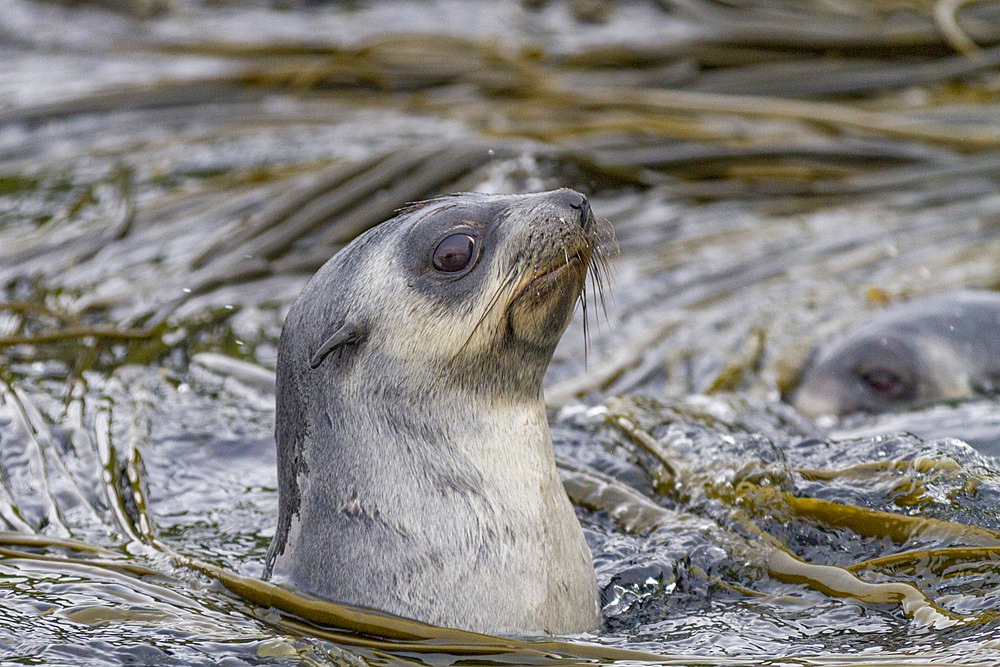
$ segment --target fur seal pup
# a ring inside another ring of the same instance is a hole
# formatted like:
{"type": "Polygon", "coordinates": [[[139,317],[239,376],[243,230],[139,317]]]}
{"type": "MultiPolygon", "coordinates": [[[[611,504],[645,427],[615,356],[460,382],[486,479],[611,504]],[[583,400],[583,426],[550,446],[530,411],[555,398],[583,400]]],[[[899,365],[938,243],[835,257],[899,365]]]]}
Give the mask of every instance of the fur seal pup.
{"type": "Polygon", "coordinates": [[[557,472],[542,394],[542,378],[583,289],[588,265],[608,223],[596,221],[583,194],[566,189],[527,195],[456,194],[417,204],[356,238],[319,269],[290,308],[279,343],[276,385],[279,518],[264,574],[320,596],[444,626],[490,633],[548,632],[562,634],[591,630],[599,625],[598,594],[590,551],[557,472]]]}
{"type": "Polygon", "coordinates": [[[961,290],[898,305],[874,316],[859,327],[846,333],[815,351],[791,397],[791,402],[798,411],[810,417],[841,416],[857,412],[877,413],[944,400],[996,393],[1000,386],[1000,293],[974,290],[961,290]]]}

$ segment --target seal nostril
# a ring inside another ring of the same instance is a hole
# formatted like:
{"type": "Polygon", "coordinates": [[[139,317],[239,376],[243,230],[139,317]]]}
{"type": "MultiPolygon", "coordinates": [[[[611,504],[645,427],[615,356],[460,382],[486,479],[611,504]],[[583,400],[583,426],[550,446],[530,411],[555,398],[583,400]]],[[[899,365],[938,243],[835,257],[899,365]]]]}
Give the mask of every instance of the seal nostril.
{"type": "Polygon", "coordinates": [[[580,223],[581,227],[585,228],[591,216],[591,207],[586,197],[578,193],[573,192],[577,199],[575,202],[570,202],[569,206],[580,211],[580,223]]]}
{"type": "Polygon", "coordinates": [[[588,200],[584,198],[582,202],[581,208],[581,214],[580,223],[582,228],[586,228],[587,225],[591,217],[591,207],[588,200]]]}

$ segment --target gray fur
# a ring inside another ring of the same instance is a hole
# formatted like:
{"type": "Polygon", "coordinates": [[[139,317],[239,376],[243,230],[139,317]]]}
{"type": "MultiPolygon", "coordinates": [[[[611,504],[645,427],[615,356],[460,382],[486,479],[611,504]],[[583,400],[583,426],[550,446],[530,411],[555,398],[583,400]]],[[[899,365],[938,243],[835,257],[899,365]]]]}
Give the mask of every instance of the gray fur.
{"type": "Polygon", "coordinates": [[[877,315],[818,350],[804,372],[790,400],[801,413],[814,417],[825,415],[840,416],[856,412],[876,413],[940,400],[965,398],[977,394],[995,393],[1000,387],[1000,294],[986,291],[962,290],[895,306],[877,315]],[[899,379],[894,395],[877,391],[864,379],[874,371],[899,379]]]}
{"type": "Polygon", "coordinates": [[[415,206],[360,236],[325,264],[308,283],[287,316],[279,346],[276,391],[280,520],[264,574],[333,600],[375,608],[436,624],[491,633],[551,632],[570,633],[593,629],[599,622],[597,590],[589,548],[556,471],[541,389],[542,377],[579,296],[595,233],[592,215],[584,230],[572,203],[582,196],[564,189],[548,193],[511,196],[461,194],[415,206]],[[431,253],[441,239],[459,230],[478,237],[480,253],[474,268],[460,276],[441,275],[430,264],[431,253]],[[513,297],[534,273],[581,252],[583,263],[532,283],[517,299],[513,297]],[[355,333],[344,345],[338,337],[314,369],[309,362],[346,322],[355,333]]]}

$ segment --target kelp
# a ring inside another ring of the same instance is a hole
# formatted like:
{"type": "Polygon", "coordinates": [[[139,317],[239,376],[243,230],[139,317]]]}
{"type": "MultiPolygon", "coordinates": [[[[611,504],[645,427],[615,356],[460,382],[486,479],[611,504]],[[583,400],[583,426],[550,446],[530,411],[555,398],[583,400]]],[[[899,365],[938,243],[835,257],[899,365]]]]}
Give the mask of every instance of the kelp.
{"type": "MultiPolygon", "coordinates": [[[[852,506],[817,498],[801,497],[774,487],[743,481],[733,485],[689,471],[667,448],[627,414],[626,402],[615,401],[607,413],[607,421],[653,458],[660,467],[649,472],[657,478],[659,489],[671,489],[681,497],[691,493],[695,484],[707,497],[720,500],[729,511],[729,517],[751,540],[735,535],[716,540],[734,550],[733,559],[747,558],[764,566],[772,577],[782,582],[802,584],[826,594],[876,604],[899,604],[905,613],[920,623],[940,628],[961,624],[978,624],[996,621],[996,614],[991,612],[965,617],[944,610],[910,582],[869,583],[856,577],[861,571],[903,564],[929,563],[932,556],[947,557],[947,567],[953,570],[994,562],[1000,543],[1000,532],[933,518],[907,515],[852,506]],[[755,518],[766,518],[780,523],[817,522],[828,532],[845,528],[872,539],[887,538],[901,545],[916,539],[940,539],[964,544],[960,547],[904,553],[864,561],[846,568],[806,562],[796,557],[780,541],[759,526],[755,518]]],[[[566,484],[574,500],[589,508],[605,510],[624,530],[635,531],[678,524],[676,516],[634,491],[614,488],[621,485],[612,480],[588,479],[587,474],[575,471],[566,484]]]]}
{"type": "MultiPolygon", "coordinates": [[[[42,416],[19,387],[9,382],[2,395],[5,404],[23,414],[21,429],[29,439],[37,460],[31,475],[42,484],[42,497],[47,500],[45,535],[23,522],[10,522],[20,532],[0,533],[0,561],[13,559],[36,562],[57,568],[92,568],[155,581],[174,579],[174,575],[135,561],[135,554],[167,556],[175,566],[216,581],[237,597],[262,622],[290,634],[329,639],[342,645],[399,654],[434,654],[439,660],[452,661],[472,656],[502,664],[533,664],[628,663],[684,664],[684,659],[579,642],[509,639],[434,626],[370,610],[338,604],[239,574],[198,558],[183,555],[158,536],[148,499],[145,467],[140,453],[149,438],[148,409],[130,409],[134,416],[124,447],[115,441],[113,425],[115,406],[107,397],[98,408],[91,438],[86,439],[101,467],[100,482],[119,540],[118,548],[108,549],[72,538],[53,490],[54,479],[46,471],[51,466],[60,483],[76,480],[43,430],[42,416]],[[55,549],[70,555],[47,554],[55,549]]],[[[79,492],[79,499],[100,521],[106,518],[79,492]]],[[[123,620],[148,620],[156,618],[125,614],[123,620]]],[[[110,395],[126,388],[110,386],[104,391],[110,395]]],[[[86,617],[99,621],[102,615],[88,610],[86,617]]],[[[133,402],[144,402],[141,390],[133,402]]]]}
{"type": "MultiPolygon", "coordinates": [[[[934,273],[936,254],[969,248],[988,256],[1000,230],[989,219],[999,166],[995,81],[1000,45],[997,8],[973,2],[858,3],[684,0],[661,4],[695,29],[668,43],[539,44],[425,34],[385,35],[351,44],[184,42],[155,31],[107,51],[125,57],[199,58],[205,69],[134,85],[88,88],[57,101],[9,105],[0,111],[0,128],[11,130],[0,155],[3,202],[52,195],[38,220],[22,221],[15,207],[0,213],[0,392],[14,442],[24,445],[34,504],[20,502],[25,489],[0,473],[0,516],[11,531],[0,536],[0,560],[132,586],[157,586],[155,597],[197,590],[199,617],[223,608],[283,637],[324,638],[376,661],[529,663],[626,662],[728,664],[728,658],[664,656],[574,642],[493,638],[433,627],[317,599],[249,577],[198,556],[195,546],[164,537],[149,498],[142,454],[149,449],[155,401],[119,380],[118,372],[136,362],[183,386],[191,370],[208,369],[268,393],[273,380],[238,343],[236,318],[258,308],[277,320],[306,277],[343,245],[412,200],[480,186],[577,187],[608,202],[707,204],[706,214],[651,235],[642,215],[623,215],[625,291],[635,288],[614,312],[610,342],[583,370],[568,363],[544,394],[550,408],[628,391],[657,391],[663,374],[672,390],[708,392],[714,401],[761,383],[782,337],[769,316],[811,302],[804,286],[788,304],[746,304],[742,289],[805,276],[833,286],[867,280],[892,290],[878,260],[908,241],[924,246],[899,260],[934,273]],[[182,153],[249,135],[280,142],[286,127],[325,128],[371,112],[441,123],[447,132],[374,141],[318,154],[272,153],[254,164],[190,161],[156,152],[166,145],[182,153]],[[818,207],[862,203],[910,207],[919,195],[934,206],[894,225],[856,224],[837,235],[800,241],[811,225],[839,223],[795,216],[818,207]],[[768,225],[714,223],[748,208],[794,214],[768,225]],[[48,391],[66,414],[52,418],[35,399],[48,391]],[[84,160],[56,151],[62,141],[80,144],[84,160]],[[85,531],[112,544],[101,548],[75,539],[85,531]],[[705,356],[696,345],[714,346],[711,364],[692,369],[705,356]],[[140,133],[147,127],[170,129],[170,140],[140,133]],[[33,377],[47,386],[26,391],[18,381],[33,377]],[[763,311],[757,322],[737,317],[746,308],[763,311]],[[74,169],[68,184],[54,182],[61,169],[74,169]],[[72,447],[58,440],[63,428],[71,432],[72,447]],[[704,342],[684,337],[722,331],[704,342]],[[86,384],[102,387],[93,403],[86,384]]],[[[899,608],[918,624],[936,627],[973,626],[997,620],[990,612],[959,615],[926,591],[930,575],[962,585],[965,574],[995,572],[997,531],[925,515],[936,480],[969,478],[947,498],[956,503],[990,482],[954,458],[903,459],[776,470],[716,479],[675,456],[630,410],[609,401],[610,430],[653,480],[650,496],[574,462],[560,461],[565,484],[576,505],[653,544],[684,522],[701,526],[732,562],[770,575],[786,600],[821,594],[899,608]],[[777,521],[796,531],[812,530],[879,547],[851,562],[805,562],[777,521]],[[899,476],[885,508],[820,497],[824,488],[899,476]],[[707,499],[701,508],[683,504],[688,495],[707,499]]],[[[119,617],[97,605],[62,610],[76,623],[99,624],[118,620],[168,624],[156,609],[133,609],[119,617]]],[[[771,596],[768,586],[713,574],[712,584],[734,595],[771,596]]],[[[729,426],[707,414],[660,411],[729,434],[729,426]]],[[[260,333],[265,360],[277,333],[260,333]]],[[[673,226],[665,206],[654,223],[673,226]]],[[[842,299],[847,287],[819,295],[842,299]]]]}

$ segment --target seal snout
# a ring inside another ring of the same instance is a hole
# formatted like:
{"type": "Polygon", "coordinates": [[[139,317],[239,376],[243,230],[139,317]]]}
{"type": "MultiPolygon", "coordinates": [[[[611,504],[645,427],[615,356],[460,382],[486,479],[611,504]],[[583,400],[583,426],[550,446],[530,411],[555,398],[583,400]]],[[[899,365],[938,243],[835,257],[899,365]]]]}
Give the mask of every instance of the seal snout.
{"type": "Polygon", "coordinates": [[[564,204],[570,208],[579,212],[579,223],[581,228],[586,229],[593,217],[590,204],[585,195],[571,189],[565,188],[558,191],[558,195],[564,204]]]}
{"type": "Polygon", "coordinates": [[[570,207],[580,211],[580,226],[585,230],[592,217],[591,205],[584,195],[578,195],[580,200],[579,203],[570,203],[570,207]]]}

